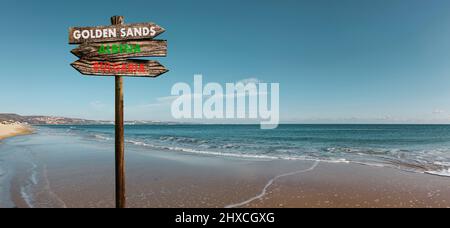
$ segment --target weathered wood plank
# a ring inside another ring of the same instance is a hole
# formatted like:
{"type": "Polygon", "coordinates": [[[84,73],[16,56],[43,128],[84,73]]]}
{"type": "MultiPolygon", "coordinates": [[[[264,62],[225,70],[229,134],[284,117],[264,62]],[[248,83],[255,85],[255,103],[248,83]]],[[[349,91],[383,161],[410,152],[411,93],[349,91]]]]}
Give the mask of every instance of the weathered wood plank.
{"type": "Polygon", "coordinates": [[[158,61],[148,60],[133,60],[111,61],[95,61],[83,59],[79,59],[70,65],[76,69],[76,70],[85,75],[102,76],[120,76],[143,77],[156,77],[169,71],[162,65],[158,61]]]}
{"type": "Polygon", "coordinates": [[[79,46],[71,51],[71,53],[80,58],[92,60],[119,60],[128,58],[139,57],[163,57],[167,55],[167,40],[146,40],[144,41],[130,41],[116,42],[94,43],[84,43],[79,46]]]}
{"type": "Polygon", "coordinates": [[[116,25],[106,26],[80,27],[69,27],[69,44],[79,44],[89,42],[99,42],[120,41],[131,40],[152,39],[165,31],[165,29],[154,23],[151,22],[147,23],[123,24],[116,25]]]}

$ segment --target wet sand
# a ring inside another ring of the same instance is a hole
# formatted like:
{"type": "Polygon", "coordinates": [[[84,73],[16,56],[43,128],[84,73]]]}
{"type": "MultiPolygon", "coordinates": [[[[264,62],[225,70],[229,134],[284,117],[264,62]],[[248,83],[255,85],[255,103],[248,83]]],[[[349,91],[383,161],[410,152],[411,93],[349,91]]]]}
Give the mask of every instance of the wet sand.
{"type": "MultiPolygon", "coordinates": [[[[309,161],[259,161],[210,156],[203,156],[163,151],[151,151],[126,144],[127,199],[129,207],[205,207],[209,208],[238,207],[450,207],[450,178],[402,171],[392,168],[382,168],[351,164],[338,164],[309,161]]],[[[11,190],[12,200],[17,207],[114,207],[114,152],[112,143],[86,143],[85,139],[56,135],[33,135],[8,139],[8,145],[2,145],[1,149],[14,151],[2,159],[13,159],[15,170],[11,190]]]]}
{"type": "Polygon", "coordinates": [[[379,168],[360,165],[342,164],[330,164],[322,163],[312,172],[289,176],[278,180],[274,183],[269,192],[262,200],[254,201],[244,206],[247,207],[286,207],[290,208],[295,207],[320,208],[324,207],[351,208],[398,208],[396,207],[420,208],[429,207],[446,208],[450,207],[450,178],[430,175],[406,172],[391,168],[379,168]]]}
{"type": "MultiPolygon", "coordinates": [[[[313,170],[314,162],[258,161],[259,162],[230,160],[219,158],[193,158],[188,155],[181,155],[182,159],[191,161],[185,162],[161,158],[150,158],[145,156],[128,159],[127,178],[127,199],[129,207],[243,207],[438,207],[450,207],[450,178],[405,172],[389,168],[377,168],[359,165],[319,163],[313,170]],[[270,182],[274,177],[294,172],[302,172],[278,178],[270,182]]],[[[49,166],[47,173],[53,191],[64,203],[64,207],[113,207],[113,166],[112,161],[101,164],[97,161],[85,161],[81,164],[66,164],[64,169],[49,166]]],[[[42,198],[38,201],[44,202],[49,199],[42,198]]]]}

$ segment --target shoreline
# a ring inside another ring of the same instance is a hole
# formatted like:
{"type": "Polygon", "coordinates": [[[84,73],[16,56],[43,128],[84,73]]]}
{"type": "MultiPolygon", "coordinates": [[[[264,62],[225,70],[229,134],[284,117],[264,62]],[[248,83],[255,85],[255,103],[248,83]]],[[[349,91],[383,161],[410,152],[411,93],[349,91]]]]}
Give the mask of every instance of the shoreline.
{"type": "MultiPolygon", "coordinates": [[[[138,155],[129,153],[127,171],[127,208],[182,208],[186,207],[201,208],[337,208],[382,208],[417,207],[450,208],[450,178],[404,171],[392,168],[342,163],[337,164],[322,162],[300,161],[249,161],[219,157],[205,157],[180,154],[167,157],[156,157],[152,155],[138,155]]],[[[78,208],[89,207],[114,207],[114,185],[112,160],[82,165],[65,163],[48,167],[48,181],[52,186],[48,189],[52,195],[47,193],[34,196],[34,207],[48,207],[47,203],[55,202],[55,195],[61,203],[49,205],[78,208]],[[70,180],[66,179],[70,175],[70,180]]],[[[18,181],[14,185],[13,201],[17,207],[28,207],[19,191],[18,181]]]]}
{"type": "Polygon", "coordinates": [[[32,127],[28,125],[19,123],[5,124],[0,123],[0,141],[5,139],[8,138],[17,136],[24,135],[32,134],[34,131],[32,127]]]}
{"type": "MultiPolygon", "coordinates": [[[[208,156],[170,151],[153,150],[131,144],[126,144],[127,158],[127,207],[136,208],[219,208],[234,207],[267,208],[285,208],[344,207],[348,208],[369,207],[393,208],[400,207],[450,207],[450,178],[436,175],[409,172],[389,167],[379,167],[350,163],[332,163],[312,161],[264,160],[241,159],[230,157],[208,156]]],[[[11,185],[11,200],[16,207],[29,207],[31,201],[31,207],[105,208],[114,207],[114,145],[109,141],[92,141],[76,135],[48,134],[42,132],[29,137],[12,139],[3,145],[12,157],[15,169],[11,185]]]]}

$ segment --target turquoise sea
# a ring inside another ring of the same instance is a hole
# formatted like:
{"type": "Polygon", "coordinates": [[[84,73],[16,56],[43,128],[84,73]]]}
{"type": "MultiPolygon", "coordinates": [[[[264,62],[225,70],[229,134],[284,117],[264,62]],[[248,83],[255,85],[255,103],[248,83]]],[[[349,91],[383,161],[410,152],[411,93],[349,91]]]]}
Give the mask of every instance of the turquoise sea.
{"type": "MultiPolygon", "coordinates": [[[[125,129],[125,137],[126,143],[142,147],[150,153],[154,150],[170,151],[194,154],[200,156],[221,156],[251,159],[317,160],[328,162],[355,163],[376,166],[394,167],[402,170],[448,176],[450,176],[450,125],[282,125],[273,130],[261,130],[258,125],[128,125],[125,129]]],[[[114,127],[110,125],[89,125],[85,126],[40,126],[41,131],[47,131],[80,135],[87,139],[102,142],[114,143],[114,127]]]]}

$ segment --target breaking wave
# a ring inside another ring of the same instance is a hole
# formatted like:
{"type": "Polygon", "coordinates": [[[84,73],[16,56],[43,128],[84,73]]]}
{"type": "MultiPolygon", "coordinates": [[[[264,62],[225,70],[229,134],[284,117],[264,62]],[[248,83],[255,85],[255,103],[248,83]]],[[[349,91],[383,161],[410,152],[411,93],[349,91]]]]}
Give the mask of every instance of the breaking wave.
{"type": "MultiPolygon", "coordinates": [[[[264,132],[244,126],[197,126],[130,126],[126,134],[126,143],[152,150],[170,151],[208,156],[231,157],[245,159],[270,160],[300,160],[339,163],[352,163],[380,167],[389,167],[403,170],[442,176],[450,176],[450,127],[442,126],[327,126],[282,126],[280,130],[264,132]]],[[[107,142],[114,141],[114,134],[113,127],[109,130],[103,127],[97,131],[91,127],[83,133],[91,136],[91,139],[107,142]]],[[[77,128],[81,133],[83,128],[77,128]]]]}

